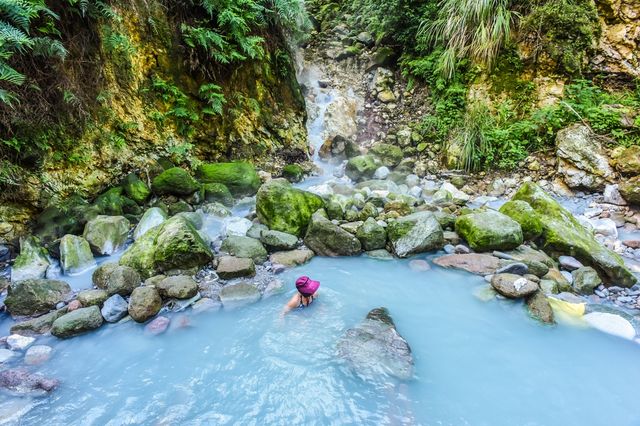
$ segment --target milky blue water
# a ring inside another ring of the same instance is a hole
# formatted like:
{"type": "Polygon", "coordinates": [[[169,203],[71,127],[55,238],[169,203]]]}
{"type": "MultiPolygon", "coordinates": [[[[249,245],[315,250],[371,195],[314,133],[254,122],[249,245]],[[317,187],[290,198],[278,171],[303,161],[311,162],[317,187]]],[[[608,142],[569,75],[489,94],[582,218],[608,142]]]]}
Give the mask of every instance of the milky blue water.
{"type": "MultiPolygon", "coordinates": [[[[304,273],[322,281],[321,294],[312,307],[280,318],[279,312],[293,290],[237,310],[188,314],[189,327],[174,327],[161,336],[146,335],[142,326],[134,323],[106,326],[94,333],[55,343],[53,359],[36,370],[62,380],[59,389],[39,401],[22,420],[23,425],[55,424],[100,425],[193,425],[216,424],[243,425],[285,424],[334,425],[348,424],[495,425],[640,425],[640,413],[637,409],[637,385],[640,381],[640,345],[592,330],[567,326],[545,327],[529,318],[521,304],[504,301],[481,302],[472,292],[483,280],[465,273],[434,268],[426,272],[413,272],[406,261],[379,261],[362,257],[339,259],[319,258],[282,276],[292,290],[294,277],[304,273]],[[410,342],[415,358],[415,378],[402,384],[388,377],[362,378],[354,375],[335,358],[335,344],[344,331],[360,322],[369,310],[382,305],[389,309],[401,334],[410,342]]],[[[173,324],[183,322],[173,316],[173,324]]]]}

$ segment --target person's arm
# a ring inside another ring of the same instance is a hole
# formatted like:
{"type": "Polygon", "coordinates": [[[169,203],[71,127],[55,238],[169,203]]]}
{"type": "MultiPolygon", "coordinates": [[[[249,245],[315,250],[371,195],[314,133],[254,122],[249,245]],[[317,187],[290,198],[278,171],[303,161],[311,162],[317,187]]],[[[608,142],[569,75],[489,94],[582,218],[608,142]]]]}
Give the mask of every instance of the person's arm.
{"type": "Polygon", "coordinates": [[[285,305],[281,313],[282,317],[283,316],[293,309],[295,309],[299,304],[299,298],[298,294],[294,294],[290,300],[285,305]]]}

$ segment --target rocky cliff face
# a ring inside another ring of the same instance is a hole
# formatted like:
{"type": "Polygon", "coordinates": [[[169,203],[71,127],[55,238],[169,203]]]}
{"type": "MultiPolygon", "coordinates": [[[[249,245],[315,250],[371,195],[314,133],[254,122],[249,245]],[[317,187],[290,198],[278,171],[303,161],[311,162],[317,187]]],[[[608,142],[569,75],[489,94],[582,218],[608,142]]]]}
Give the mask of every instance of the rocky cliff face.
{"type": "Polygon", "coordinates": [[[640,0],[600,0],[595,2],[599,12],[602,28],[602,36],[599,43],[598,52],[591,60],[591,65],[595,71],[626,75],[636,78],[640,76],[640,0]]]}

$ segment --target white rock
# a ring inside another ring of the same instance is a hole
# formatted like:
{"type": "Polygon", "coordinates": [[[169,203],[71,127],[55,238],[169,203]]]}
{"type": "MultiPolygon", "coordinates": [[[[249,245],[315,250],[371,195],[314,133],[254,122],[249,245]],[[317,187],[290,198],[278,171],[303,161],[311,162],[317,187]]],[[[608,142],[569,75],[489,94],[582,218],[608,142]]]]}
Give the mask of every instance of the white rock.
{"type": "Polygon", "coordinates": [[[51,347],[44,345],[36,345],[29,347],[25,354],[24,362],[28,365],[36,365],[41,364],[47,361],[51,357],[52,349],[51,347]]]}
{"type": "Polygon", "coordinates": [[[616,184],[614,185],[606,185],[604,191],[604,202],[610,204],[618,205],[622,206],[628,204],[623,198],[620,193],[618,189],[618,185],[616,184]]]}
{"type": "Polygon", "coordinates": [[[419,185],[420,182],[420,178],[418,176],[414,174],[411,174],[407,176],[405,182],[407,186],[407,187],[411,187],[419,185]]]}
{"type": "Polygon", "coordinates": [[[142,236],[148,231],[164,222],[166,220],[167,216],[164,211],[157,207],[152,207],[145,212],[135,229],[133,235],[134,240],[136,240],[142,236]]]}
{"type": "Polygon", "coordinates": [[[410,195],[416,198],[420,198],[422,192],[422,188],[418,186],[415,186],[409,189],[409,195],[410,195]]]}
{"type": "Polygon", "coordinates": [[[616,238],[618,237],[618,233],[616,224],[612,219],[606,218],[601,219],[592,219],[589,221],[593,227],[595,233],[616,238]]]}
{"type": "Polygon", "coordinates": [[[383,166],[378,168],[375,172],[373,177],[376,179],[385,179],[389,176],[390,172],[389,168],[385,166],[383,166]]]}
{"type": "Polygon", "coordinates": [[[457,204],[463,204],[469,201],[470,197],[468,195],[457,188],[452,184],[448,182],[444,182],[439,189],[446,191],[450,193],[452,197],[452,201],[457,204]]]}
{"type": "Polygon", "coordinates": [[[590,219],[585,216],[581,215],[577,215],[579,216],[575,216],[576,220],[586,229],[591,232],[593,231],[593,226],[590,220],[590,219]]]}
{"type": "Polygon", "coordinates": [[[325,183],[325,184],[318,185],[312,186],[308,188],[308,191],[320,196],[327,196],[333,194],[334,192],[331,186],[325,183]]]}
{"type": "Polygon", "coordinates": [[[30,346],[36,339],[32,337],[29,337],[16,334],[13,334],[8,337],[6,341],[7,345],[10,349],[15,351],[18,350],[23,350],[30,346]]]}
{"type": "Polygon", "coordinates": [[[635,329],[630,322],[618,315],[600,312],[594,312],[584,315],[584,320],[593,327],[603,332],[627,339],[632,340],[636,335],[635,329]]]}
{"type": "Polygon", "coordinates": [[[481,206],[498,200],[498,198],[493,196],[482,195],[482,196],[475,197],[473,201],[481,206]]]}
{"type": "Polygon", "coordinates": [[[7,362],[9,360],[15,356],[15,354],[13,351],[6,349],[0,349],[0,364],[7,362]]]}
{"type": "Polygon", "coordinates": [[[224,220],[222,234],[229,236],[246,236],[247,231],[251,228],[252,224],[253,225],[251,221],[245,218],[237,217],[229,217],[224,220]]]}

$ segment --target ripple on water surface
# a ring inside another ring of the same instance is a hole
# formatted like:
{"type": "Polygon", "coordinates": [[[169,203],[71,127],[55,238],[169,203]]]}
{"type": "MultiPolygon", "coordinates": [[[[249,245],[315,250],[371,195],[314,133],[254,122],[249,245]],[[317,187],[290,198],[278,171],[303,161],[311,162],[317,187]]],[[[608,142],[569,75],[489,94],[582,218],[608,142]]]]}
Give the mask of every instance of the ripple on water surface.
{"type": "Polygon", "coordinates": [[[294,276],[305,273],[322,281],[320,296],[311,308],[291,313],[282,321],[277,314],[290,294],[275,296],[245,308],[193,315],[190,327],[170,329],[166,334],[154,337],[145,335],[142,326],[132,323],[104,327],[98,332],[54,344],[54,357],[39,370],[62,380],[61,387],[42,400],[21,420],[23,425],[50,424],[114,425],[149,424],[239,424],[243,425],[286,424],[564,425],[587,424],[639,425],[635,394],[640,372],[636,367],[640,349],[636,344],[591,330],[561,325],[552,329],[529,319],[521,305],[508,302],[483,302],[473,297],[473,289],[483,280],[467,274],[435,268],[425,272],[413,272],[406,261],[378,261],[364,257],[339,259],[320,258],[283,276],[291,287],[294,276]],[[404,384],[385,378],[365,380],[350,373],[335,358],[335,344],[344,331],[361,321],[370,309],[380,306],[388,307],[401,334],[410,342],[415,358],[416,379],[404,384]]]}

